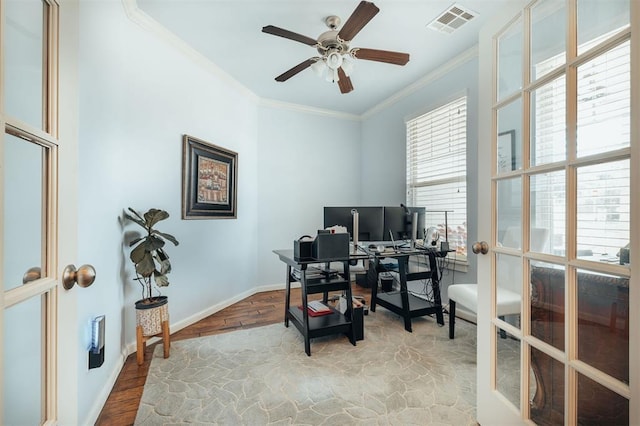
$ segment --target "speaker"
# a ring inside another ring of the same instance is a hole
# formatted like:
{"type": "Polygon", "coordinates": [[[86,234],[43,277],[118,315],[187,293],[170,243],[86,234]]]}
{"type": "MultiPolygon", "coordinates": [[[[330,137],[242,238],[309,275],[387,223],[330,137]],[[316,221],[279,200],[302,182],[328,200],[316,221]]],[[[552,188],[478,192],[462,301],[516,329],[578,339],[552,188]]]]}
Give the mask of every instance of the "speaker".
{"type": "Polygon", "coordinates": [[[349,242],[350,238],[348,233],[318,233],[318,234],[312,244],[312,255],[313,259],[322,261],[337,260],[346,260],[349,256],[349,242]]]}
{"type": "Polygon", "coordinates": [[[630,262],[630,256],[629,249],[627,248],[623,248],[621,249],[620,250],[619,257],[621,266],[622,265],[631,263],[630,262]]]}
{"type": "Polygon", "coordinates": [[[294,260],[299,261],[312,260],[312,246],[313,240],[303,240],[302,238],[294,241],[294,260]]]}

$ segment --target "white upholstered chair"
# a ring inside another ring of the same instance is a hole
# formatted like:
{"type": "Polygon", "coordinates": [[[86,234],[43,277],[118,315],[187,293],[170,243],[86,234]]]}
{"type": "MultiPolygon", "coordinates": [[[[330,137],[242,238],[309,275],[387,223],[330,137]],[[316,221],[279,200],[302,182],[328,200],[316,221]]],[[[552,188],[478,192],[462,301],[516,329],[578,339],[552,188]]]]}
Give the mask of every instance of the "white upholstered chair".
{"type": "MultiPolygon", "coordinates": [[[[458,303],[477,315],[478,288],[477,284],[453,284],[448,287],[449,307],[449,338],[453,340],[455,332],[455,312],[458,303]]],[[[501,287],[497,293],[497,316],[501,318],[508,315],[520,314],[522,297],[520,291],[521,286],[519,285],[508,288],[501,287]]],[[[531,251],[543,252],[549,238],[549,230],[544,228],[533,228],[531,235],[531,251]]],[[[503,238],[503,244],[512,247],[516,246],[517,236],[520,232],[519,228],[515,227],[508,227],[503,238]]],[[[501,336],[504,337],[506,333],[501,332],[501,336]]]]}
{"type": "MultiPolygon", "coordinates": [[[[477,314],[477,304],[478,296],[477,292],[478,284],[455,284],[448,287],[449,307],[449,338],[454,339],[456,305],[459,304],[476,314],[477,314]]],[[[521,313],[521,295],[512,291],[504,289],[500,289],[498,293],[497,308],[497,313],[500,318],[508,315],[521,313]]]]}

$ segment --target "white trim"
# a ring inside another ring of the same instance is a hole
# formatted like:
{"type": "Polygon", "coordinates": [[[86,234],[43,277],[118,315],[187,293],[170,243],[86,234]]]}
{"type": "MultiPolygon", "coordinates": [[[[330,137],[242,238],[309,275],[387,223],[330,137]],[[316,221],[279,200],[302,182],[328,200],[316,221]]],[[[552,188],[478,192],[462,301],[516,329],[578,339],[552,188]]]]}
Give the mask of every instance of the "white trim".
{"type": "Polygon", "coordinates": [[[476,45],[443,64],[433,71],[429,73],[422,78],[406,87],[389,98],[363,113],[360,117],[364,120],[398,102],[402,99],[413,94],[418,90],[432,83],[436,80],[444,76],[461,65],[477,57],[478,57],[478,45],[476,45]]]}
{"type": "Polygon", "coordinates": [[[362,121],[362,116],[355,114],[319,108],[270,99],[265,98],[261,98],[258,105],[262,106],[275,108],[295,111],[298,112],[309,113],[324,116],[349,120],[356,121],[362,121]]]}
{"type": "MultiPolygon", "coordinates": [[[[636,238],[640,233],[640,198],[637,194],[640,189],[640,167],[632,165],[630,178],[631,210],[630,236],[631,253],[635,253],[630,265],[629,298],[629,366],[630,392],[632,396],[630,401],[629,424],[640,424],[640,411],[637,407],[640,393],[640,368],[639,363],[635,362],[640,354],[640,330],[638,326],[640,318],[639,291],[639,266],[640,238],[636,238]]],[[[631,38],[631,117],[637,117],[640,109],[640,83],[637,78],[640,67],[640,9],[640,2],[633,1],[631,5],[631,38]]],[[[631,149],[631,164],[640,165],[640,122],[633,118],[630,123],[631,149]]]]}
{"type": "Polygon", "coordinates": [[[433,71],[360,115],[284,102],[260,97],[191,46],[141,10],[137,4],[137,0],[121,0],[127,17],[142,28],[153,33],[176,48],[205,69],[224,80],[244,95],[261,105],[266,106],[356,121],[363,121],[376,113],[388,108],[402,99],[411,95],[416,91],[444,76],[452,70],[478,56],[478,44],[438,67],[433,71]]]}
{"type": "Polygon", "coordinates": [[[87,415],[86,421],[80,424],[95,425],[105,405],[107,400],[110,395],[125,364],[128,354],[125,347],[121,352],[119,358],[101,390],[101,391],[94,401],[93,405],[87,415]]]}
{"type": "Polygon", "coordinates": [[[137,0],[122,0],[123,7],[128,18],[133,22],[145,30],[153,33],[163,40],[177,49],[190,59],[214,75],[220,78],[257,104],[264,106],[320,115],[357,121],[361,121],[361,116],[342,112],[296,104],[261,98],[226,72],[205,56],[200,53],[183,40],[141,10],[137,5],[137,0]]]}
{"type": "Polygon", "coordinates": [[[227,73],[206,57],[193,48],[187,43],[138,8],[136,0],[122,0],[123,7],[127,16],[130,20],[144,29],[155,34],[160,38],[180,51],[196,63],[211,73],[224,80],[232,87],[245,96],[256,102],[260,99],[258,96],[227,73]]]}
{"type": "MultiPolygon", "coordinates": [[[[182,320],[170,326],[171,332],[172,334],[226,308],[251,296],[262,292],[285,289],[285,284],[275,284],[273,285],[259,286],[234,296],[231,298],[221,302],[182,320]]],[[[134,350],[135,352],[135,342],[133,342],[134,350]]],[[[284,311],[283,313],[283,319],[284,317],[284,311]]]]}
{"type": "MultiPolygon", "coordinates": [[[[469,90],[465,88],[458,91],[454,92],[443,98],[440,98],[435,102],[431,104],[409,114],[404,117],[404,123],[406,124],[410,121],[414,120],[434,110],[445,106],[463,97],[469,97],[469,90]]],[[[467,129],[468,127],[468,119],[467,121],[467,129]]]]}
{"type": "MultiPolygon", "coordinates": [[[[170,325],[171,335],[189,326],[230,306],[258,293],[277,290],[281,290],[285,289],[285,284],[272,284],[253,288],[214,305],[190,316],[176,323],[170,325]]],[[[136,341],[127,343],[125,348],[128,355],[136,352],[136,341]]],[[[161,340],[159,337],[152,337],[147,342],[147,346],[161,340]]],[[[300,283],[292,283],[290,287],[295,288],[300,287],[300,283]]]]}
{"type": "MultiPolygon", "coordinates": [[[[171,334],[175,333],[250,296],[260,293],[265,292],[285,289],[286,285],[283,283],[256,287],[210,307],[174,324],[170,325],[171,334]]],[[[102,410],[116,383],[117,379],[123,368],[128,357],[137,351],[136,342],[132,341],[124,345],[122,349],[120,358],[113,369],[90,411],[84,424],[95,424],[102,410]]],[[[158,337],[152,337],[147,342],[147,346],[162,340],[158,337]]],[[[291,288],[299,288],[300,284],[296,282],[291,284],[291,288]]]]}

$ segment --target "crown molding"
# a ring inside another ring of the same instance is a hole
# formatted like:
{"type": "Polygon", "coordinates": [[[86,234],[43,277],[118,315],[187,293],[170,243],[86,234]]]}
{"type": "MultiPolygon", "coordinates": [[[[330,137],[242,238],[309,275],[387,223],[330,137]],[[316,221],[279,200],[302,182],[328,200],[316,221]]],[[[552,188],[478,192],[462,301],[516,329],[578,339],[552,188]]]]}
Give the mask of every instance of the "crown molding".
{"type": "Polygon", "coordinates": [[[398,102],[402,99],[411,95],[429,84],[442,77],[461,65],[477,57],[478,55],[478,45],[476,45],[453,58],[415,82],[363,113],[360,117],[363,121],[375,114],[389,107],[398,102]]]}
{"type": "Polygon", "coordinates": [[[457,67],[478,56],[478,44],[445,63],[419,80],[406,87],[362,114],[355,114],[291,103],[260,97],[238,81],[165,27],[137,7],[137,0],[121,0],[127,17],[142,28],[154,34],[180,51],[196,63],[226,82],[240,93],[261,106],[283,109],[287,110],[355,121],[363,121],[398,102],[445,75],[457,67]]]}
{"type": "Polygon", "coordinates": [[[259,105],[262,106],[275,108],[313,114],[328,117],[356,121],[362,121],[362,117],[361,115],[314,107],[264,98],[260,98],[259,105]]]}
{"type": "Polygon", "coordinates": [[[184,41],[139,8],[137,4],[137,0],[122,0],[125,12],[128,18],[133,22],[147,31],[151,32],[183,53],[189,58],[213,74],[222,79],[232,86],[242,94],[250,99],[258,105],[268,107],[277,108],[329,117],[351,120],[360,121],[361,117],[356,114],[352,114],[331,110],[273,100],[260,97],[239,82],[229,74],[224,71],[209,59],[197,51],[184,41]]]}
{"type": "Polygon", "coordinates": [[[260,99],[256,94],[240,83],[234,78],[188,44],[154,19],[138,8],[136,0],[122,0],[125,12],[127,16],[130,20],[144,29],[153,33],[166,42],[174,47],[202,67],[226,82],[240,93],[253,101],[257,103],[260,99]]]}

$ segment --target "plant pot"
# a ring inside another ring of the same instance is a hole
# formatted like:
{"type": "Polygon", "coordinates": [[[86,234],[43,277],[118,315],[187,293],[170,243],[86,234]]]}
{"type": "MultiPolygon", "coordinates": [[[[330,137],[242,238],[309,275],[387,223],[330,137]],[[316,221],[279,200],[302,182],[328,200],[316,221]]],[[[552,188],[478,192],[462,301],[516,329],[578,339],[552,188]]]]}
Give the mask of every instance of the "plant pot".
{"type": "Polygon", "coordinates": [[[135,302],[136,314],[136,325],[141,327],[143,331],[143,336],[153,336],[162,333],[162,325],[163,321],[169,321],[168,302],[167,296],[159,296],[151,299],[142,299],[135,302]]]}

